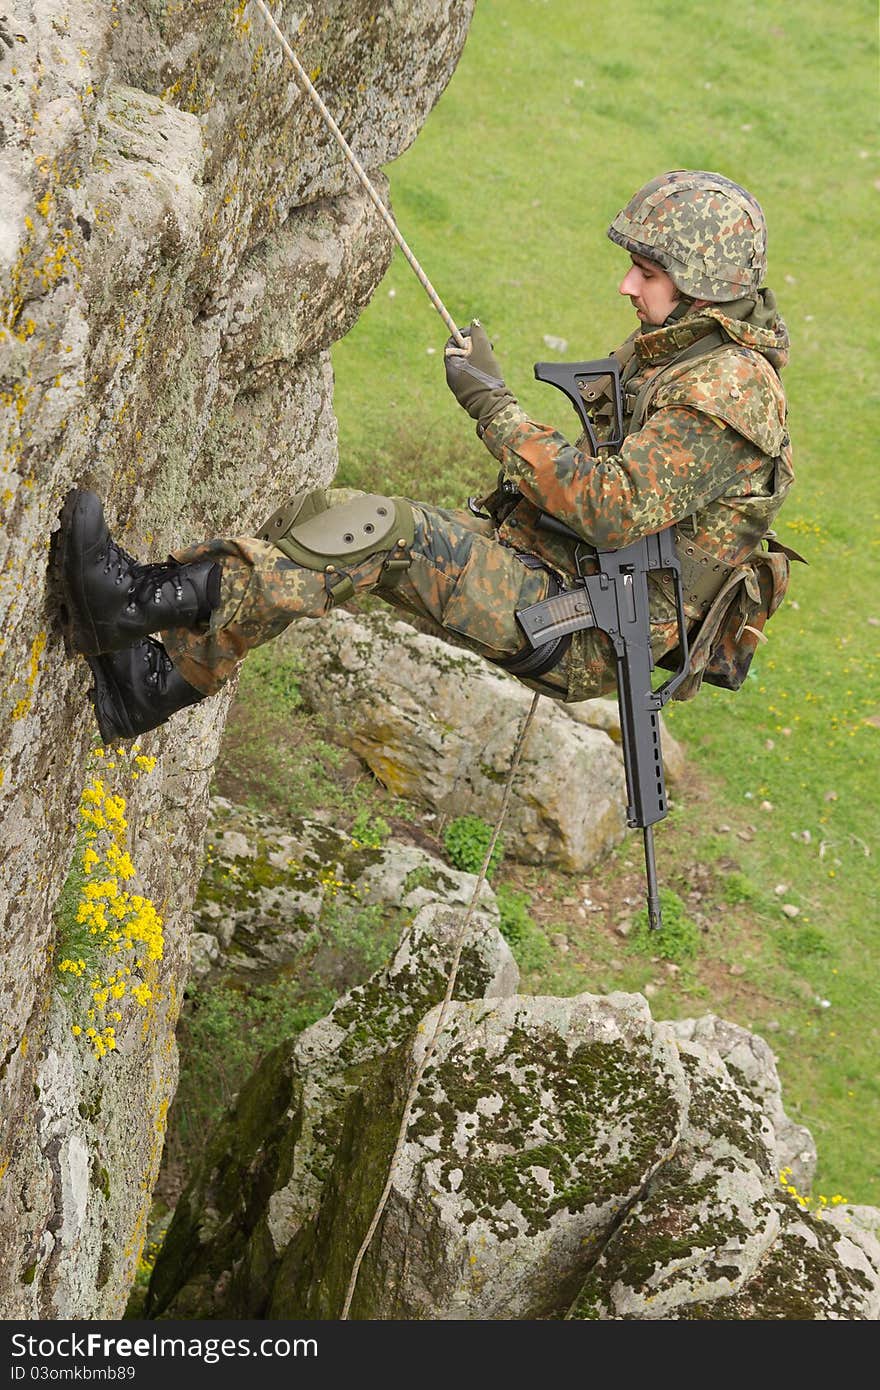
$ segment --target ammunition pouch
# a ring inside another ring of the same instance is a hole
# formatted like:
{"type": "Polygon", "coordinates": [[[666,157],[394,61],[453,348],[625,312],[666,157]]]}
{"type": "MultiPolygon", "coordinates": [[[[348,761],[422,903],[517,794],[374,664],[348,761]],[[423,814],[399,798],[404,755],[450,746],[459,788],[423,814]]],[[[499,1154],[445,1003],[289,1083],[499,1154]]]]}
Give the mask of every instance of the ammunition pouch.
{"type": "Polygon", "coordinates": [[[410,564],[415,524],[411,505],[404,499],[357,493],[334,503],[332,491],[319,489],[300,493],[270,516],[257,532],[259,538],[272,544],[295,563],[304,568],[324,572],[326,588],[334,604],[346,602],[356,590],[347,570],[384,551],[389,552],[376,587],[381,590],[393,587],[410,564]]]}
{"type": "MultiPolygon", "coordinates": [[[[768,548],[756,550],[750,558],[735,567],[722,566],[727,572],[691,637],[689,673],[672,698],[685,701],[696,695],[703,681],[730,690],[739,689],[748,675],[753,656],[759,644],[768,641],[764,628],[784,599],[789,584],[791,559],[807,563],[797,552],[780,544],[770,532],[765,539],[768,548]]],[[[663,655],[659,664],[670,669],[676,665],[676,652],[663,655]]]]}

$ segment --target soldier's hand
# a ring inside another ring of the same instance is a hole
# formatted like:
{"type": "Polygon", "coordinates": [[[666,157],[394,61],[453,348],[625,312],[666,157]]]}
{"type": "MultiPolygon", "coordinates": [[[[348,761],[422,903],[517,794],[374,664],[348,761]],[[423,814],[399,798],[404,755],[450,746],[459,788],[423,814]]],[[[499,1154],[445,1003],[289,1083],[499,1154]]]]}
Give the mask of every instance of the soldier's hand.
{"type": "Polygon", "coordinates": [[[480,425],[484,425],[504,406],[515,399],[503,380],[500,368],[485,330],[477,319],[461,332],[466,342],[466,348],[460,347],[454,337],[450,337],[443,352],[447,383],[460,404],[480,425]]]}

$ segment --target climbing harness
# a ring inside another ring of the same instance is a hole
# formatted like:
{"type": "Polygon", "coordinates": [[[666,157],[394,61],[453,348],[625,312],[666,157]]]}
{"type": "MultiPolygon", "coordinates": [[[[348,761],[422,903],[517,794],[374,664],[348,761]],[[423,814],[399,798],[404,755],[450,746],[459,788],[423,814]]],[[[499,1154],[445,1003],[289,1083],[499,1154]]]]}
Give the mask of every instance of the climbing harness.
{"type": "Polygon", "coordinates": [[[316,108],[374,206],[385,223],[434,306],[460,347],[466,348],[466,341],[402,235],[393,216],[381,198],[298,59],[294,51],[263,0],[255,0],[256,5],[275,34],[295,72],[298,84],[316,108]]]}

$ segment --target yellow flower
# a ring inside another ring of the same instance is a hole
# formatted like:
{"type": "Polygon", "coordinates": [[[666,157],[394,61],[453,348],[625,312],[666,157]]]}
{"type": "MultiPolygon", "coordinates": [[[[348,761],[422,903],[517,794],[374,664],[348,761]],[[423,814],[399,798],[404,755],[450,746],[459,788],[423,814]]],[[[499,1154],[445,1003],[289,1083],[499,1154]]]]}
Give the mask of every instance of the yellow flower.
{"type": "Polygon", "coordinates": [[[104,799],[105,793],[104,785],[102,779],[95,777],[91,785],[83,789],[80,799],[81,803],[90,804],[98,804],[104,799]]]}
{"type": "MultiPolygon", "coordinates": [[[[123,1014],[118,1007],[107,1011],[111,998],[116,1005],[130,992],[139,1006],[144,1007],[155,997],[150,987],[132,975],[132,965],[121,965],[111,974],[108,969],[114,955],[130,951],[137,970],[143,969],[146,961],[162,959],[164,947],[163,920],[150,899],[138,893],[130,893],[122,885],[136,879],[137,873],[127,842],[126,798],[111,791],[103,778],[93,775],[81,793],[79,810],[83,847],[80,861],[84,879],[76,909],[76,920],[103,948],[105,964],[87,984],[91,995],[85,1015],[90,1025],[99,1019],[122,1023],[123,1014]]],[[[157,759],[140,754],[138,743],[129,751],[119,747],[114,756],[125,760],[133,777],[154,771],[157,759]]],[[[92,1025],[85,1032],[95,1056],[100,1057],[116,1048],[115,1033],[110,1023],[100,1031],[92,1025]]],[[[59,971],[75,978],[84,977],[88,969],[85,960],[64,953],[63,944],[57,961],[59,971]]],[[[115,767],[113,750],[96,750],[109,774],[115,767]]],[[[76,1023],[74,1036],[81,1036],[82,1026],[76,1023]]]]}
{"type": "Polygon", "coordinates": [[[91,882],[84,885],[83,890],[83,896],[87,899],[112,899],[117,897],[120,892],[115,878],[110,878],[101,881],[91,882]]]}

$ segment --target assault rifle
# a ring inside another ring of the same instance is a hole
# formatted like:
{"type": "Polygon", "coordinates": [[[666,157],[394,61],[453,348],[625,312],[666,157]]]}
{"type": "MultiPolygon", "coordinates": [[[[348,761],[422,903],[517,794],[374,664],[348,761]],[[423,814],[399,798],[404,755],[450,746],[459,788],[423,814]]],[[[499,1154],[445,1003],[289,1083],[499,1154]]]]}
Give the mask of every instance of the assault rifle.
{"type": "MultiPolygon", "coordinates": [[[[652,826],[668,814],[658,714],[688,673],[689,654],[680,571],[672,526],[614,551],[590,545],[583,536],[545,512],[538,526],[579,542],[574,554],[578,577],[571,588],[517,612],[518,621],[533,649],[578,629],[594,627],[608,635],[614,651],[618,702],[628,798],[627,824],[644,832],[649,927],[656,931],[662,924],[652,826]],[[679,667],[658,689],[652,689],[648,573],[667,570],[672,577],[677,617],[679,667]]],[[[618,451],[623,441],[623,416],[619,364],[613,357],[583,363],[535,363],[534,376],[559,388],[573,404],[590,441],[592,456],[618,451]],[[599,441],[586,402],[599,394],[595,384],[605,377],[602,394],[610,393],[615,415],[608,438],[599,441]]]]}

